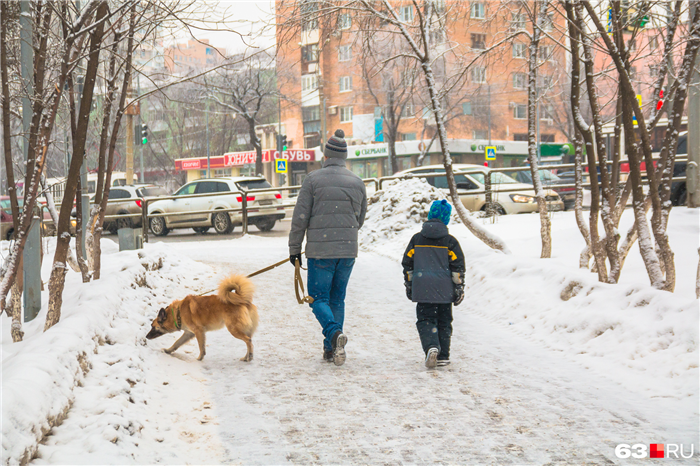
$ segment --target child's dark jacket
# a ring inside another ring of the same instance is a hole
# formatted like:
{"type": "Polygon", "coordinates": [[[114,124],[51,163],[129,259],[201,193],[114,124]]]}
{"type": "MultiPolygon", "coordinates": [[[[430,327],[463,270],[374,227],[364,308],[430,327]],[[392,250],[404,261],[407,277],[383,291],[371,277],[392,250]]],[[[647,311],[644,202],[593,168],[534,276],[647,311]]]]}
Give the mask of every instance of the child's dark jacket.
{"type": "Polygon", "coordinates": [[[408,280],[408,272],[412,270],[412,301],[422,303],[451,303],[455,300],[454,284],[452,272],[457,272],[462,278],[465,270],[465,258],[458,241],[450,235],[446,226],[439,219],[432,219],[424,223],[421,232],[413,236],[404,254],[402,262],[405,280],[408,280]]]}

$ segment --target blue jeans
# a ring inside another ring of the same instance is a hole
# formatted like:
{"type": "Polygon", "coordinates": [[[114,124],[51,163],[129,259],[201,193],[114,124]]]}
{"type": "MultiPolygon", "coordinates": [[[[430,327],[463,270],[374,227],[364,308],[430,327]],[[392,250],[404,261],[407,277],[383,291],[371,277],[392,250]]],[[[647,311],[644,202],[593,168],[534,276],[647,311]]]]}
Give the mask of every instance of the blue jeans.
{"type": "Polygon", "coordinates": [[[308,258],[308,287],[309,295],[315,300],[310,305],[316,318],[322,327],[324,338],[324,349],[328,351],[332,349],[331,340],[336,331],[342,331],[344,321],[346,288],[355,262],[355,258],[337,259],[318,259],[308,258]]]}

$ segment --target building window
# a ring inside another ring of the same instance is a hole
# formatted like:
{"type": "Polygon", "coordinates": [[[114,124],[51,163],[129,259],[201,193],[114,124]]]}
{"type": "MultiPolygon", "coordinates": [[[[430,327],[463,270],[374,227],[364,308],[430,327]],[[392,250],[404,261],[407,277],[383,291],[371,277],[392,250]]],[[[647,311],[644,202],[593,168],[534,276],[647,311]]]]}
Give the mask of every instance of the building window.
{"type": "Polygon", "coordinates": [[[635,39],[631,39],[629,43],[629,49],[631,52],[635,52],[637,50],[636,41],[635,39]]]}
{"type": "Polygon", "coordinates": [[[660,72],[660,65],[650,65],[649,68],[649,74],[651,77],[656,78],[659,76],[660,72]]]}
{"type": "Polygon", "coordinates": [[[513,87],[516,89],[526,89],[528,80],[527,79],[527,75],[524,73],[514,73],[513,76],[513,87]]]}
{"type": "Polygon", "coordinates": [[[416,134],[415,132],[413,133],[402,133],[401,136],[401,140],[404,141],[409,141],[416,140],[416,134]]]}
{"type": "Polygon", "coordinates": [[[524,133],[518,133],[514,134],[514,141],[528,141],[528,134],[524,133]]]}
{"type": "Polygon", "coordinates": [[[320,121],[320,106],[311,106],[309,107],[302,107],[302,122],[315,121],[320,121]]]}
{"type": "Polygon", "coordinates": [[[520,12],[516,13],[512,13],[510,26],[512,30],[517,31],[526,29],[527,19],[525,14],[520,12]]]}
{"type": "Polygon", "coordinates": [[[540,105],[539,108],[540,119],[543,120],[552,120],[554,112],[553,107],[552,105],[540,105]]]}
{"type": "Polygon", "coordinates": [[[473,34],[472,32],[471,37],[471,48],[473,49],[477,49],[482,50],[486,48],[485,44],[486,40],[486,35],[484,34],[473,34]]]}
{"type": "Polygon", "coordinates": [[[339,82],[339,90],[340,92],[344,92],[351,91],[352,89],[352,77],[350,76],[341,76],[339,82]]]}
{"type": "Polygon", "coordinates": [[[341,61],[348,61],[352,59],[352,45],[343,45],[339,47],[339,56],[338,60],[341,61]]]}
{"type": "Polygon", "coordinates": [[[300,9],[302,20],[302,30],[306,31],[309,30],[314,30],[318,28],[318,3],[313,0],[303,0],[301,3],[300,9]]]}
{"type": "Polygon", "coordinates": [[[549,89],[551,88],[553,83],[553,79],[551,75],[541,75],[537,77],[537,84],[538,88],[544,90],[549,89]]]}
{"type": "Polygon", "coordinates": [[[306,63],[313,62],[317,62],[319,57],[318,48],[318,44],[312,44],[301,47],[302,58],[302,62],[306,63]]]}
{"type": "Polygon", "coordinates": [[[513,46],[512,50],[512,54],[513,58],[523,58],[523,59],[527,57],[527,48],[526,44],[522,43],[514,43],[513,46]]]}
{"type": "Polygon", "coordinates": [[[472,2],[470,6],[470,15],[472,19],[484,19],[485,17],[485,6],[483,2],[472,2]]]}
{"type": "Polygon", "coordinates": [[[346,30],[351,28],[352,22],[351,15],[346,13],[345,14],[341,14],[339,15],[338,24],[338,28],[341,30],[346,30]]]}
{"type": "Polygon", "coordinates": [[[302,84],[302,91],[310,91],[318,89],[318,78],[316,74],[311,74],[309,75],[303,75],[301,80],[302,84]]]}
{"type": "Polygon", "coordinates": [[[472,139],[488,139],[488,131],[486,130],[474,130],[472,131],[473,135],[472,139]]]}
{"type": "Polygon", "coordinates": [[[340,107],[340,123],[343,123],[352,122],[353,116],[353,108],[354,107],[351,106],[347,107],[340,107]]]}
{"type": "Polygon", "coordinates": [[[651,52],[656,51],[658,48],[658,37],[654,36],[650,36],[652,37],[649,37],[649,48],[651,52]]]}
{"type": "Polygon", "coordinates": [[[553,14],[549,14],[543,18],[542,27],[543,30],[547,32],[551,32],[553,29],[554,20],[554,16],[553,14]]]}
{"type": "Polygon", "coordinates": [[[541,134],[540,137],[540,142],[543,143],[554,143],[555,141],[555,139],[554,134],[541,134]]]}
{"type": "Polygon", "coordinates": [[[514,107],[514,118],[517,119],[527,119],[527,105],[523,104],[516,104],[514,107]]]}
{"type": "Polygon", "coordinates": [[[486,69],[487,68],[478,66],[473,68],[472,69],[472,81],[475,83],[486,83],[486,69]]]}
{"type": "Polygon", "coordinates": [[[540,60],[544,61],[552,59],[553,55],[553,47],[551,46],[540,46],[539,49],[539,56],[540,60]]]}
{"type": "Polygon", "coordinates": [[[444,43],[445,41],[445,31],[442,29],[437,29],[435,30],[431,30],[430,33],[430,43],[435,45],[444,43]]]}
{"type": "Polygon", "coordinates": [[[406,6],[402,6],[400,10],[400,17],[401,21],[406,22],[412,22],[413,20],[413,8],[410,4],[406,6]]]}
{"type": "Polygon", "coordinates": [[[472,107],[471,102],[465,102],[463,103],[462,104],[462,110],[464,115],[472,115],[472,107]]]}
{"type": "Polygon", "coordinates": [[[414,107],[412,103],[408,103],[402,107],[402,109],[401,116],[405,118],[409,118],[413,116],[414,114],[414,107]]]}

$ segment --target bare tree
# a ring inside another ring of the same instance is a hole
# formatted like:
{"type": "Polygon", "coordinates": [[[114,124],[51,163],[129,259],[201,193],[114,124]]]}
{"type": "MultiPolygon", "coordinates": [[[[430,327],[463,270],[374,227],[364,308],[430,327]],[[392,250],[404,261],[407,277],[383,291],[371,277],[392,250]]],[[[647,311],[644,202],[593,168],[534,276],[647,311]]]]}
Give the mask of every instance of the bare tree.
{"type": "Polygon", "coordinates": [[[211,79],[204,82],[209,96],[214,101],[220,106],[231,111],[240,116],[247,124],[247,129],[250,142],[256,152],[256,173],[263,174],[262,149],[261,142],[256,132],[256,126],[267,121],[274,113],[276,107],[272,105],[276,100],[278,94],[275,80],[274,63],[273,59],[264,55],[257,55],[246,59],[241,63],[236,63],[215,71],[211,79]]]}
{"type": "MultiPolygon", "coordinates": [[[[634,14],[615,1],[605,13],[611,16],[607,28],[600,19],[601,11],[589,2],[563,2],[567,15],[572,56],[572,109],[577,130],[583,138],[574,140],[577,146],[585,145],[591,184],[590,237],[587,241],[600,281],[617,282],[625,258],[635,240],[639,239],[640,249],[652,286],[672,291],[675,286],[675,266],[666,231],[668,216],[671,208],[670,187],[680,124],[687,96],[687,81],[696,59],[700,36],[697,14],[691,17],[684,35],[677,37],[682,2],[676,2],[671,15],[667,15],[666,5],[647,2],[634,14]],[[636,35],[641,27],[643,17],[656,16],[655,9],[661,6],[664,14],[655,19],[659,36],[664,37],[663,66],[655,79],[652,95],[659,96],[667,75],[674,75],[665,103],[659,110],[655,106],[647,120],[637,100],[633,66],[636,35]],[[608,87],[607,101],[612,105],[615,137],[612,149],[612,170],[608,169],[608,154],[602,129],[605,104],[601,104],[601,87],[608,87]],[[653,160],[650,132],[665,111],[669,114],[669,123],[660,150],[661,158],[656,166],[653,160]],[[617,229],[624,206],[632,194],[635,223],[618,248],[620,236],[617,229]],[[630,176],[621,190],[619,173],[622,153],[621,140],[630,168],[630,176]],[[607,55],[612,63],[612,69],[604,72],[595,68],[594,53],[607,55]],[[591,106],[592,119],[590,123],[582,116],[581,86],[585,87],[586,104],[591,106]],[[649,193],[645,195],[642,186],[642,161],[649,181],[649,193]],[[617,76],[616,84],[606,86],[602,85],[603,76],[617,76]],[[685,45],[680,64],[672,58],[673,52],[685,45]],[[601,236],[597,229],[599,213],[606,234],[601,236]],[[651,230],[646,215],[648,208],[652,208],[651,230]],[[579,68],[586,70],[583,81],[579,83],[579,68]],[[669,71],[678,64],[674,74],[669,71]]],[[[589,232],[582,228],[584,236],[589,232]]]]}

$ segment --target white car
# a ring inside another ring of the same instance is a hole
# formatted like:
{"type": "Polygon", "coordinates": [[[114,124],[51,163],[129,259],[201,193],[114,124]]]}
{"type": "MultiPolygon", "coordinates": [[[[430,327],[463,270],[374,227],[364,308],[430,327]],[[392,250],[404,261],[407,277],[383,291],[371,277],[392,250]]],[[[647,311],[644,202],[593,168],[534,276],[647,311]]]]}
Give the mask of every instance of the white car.
{"type": "MultiPolygon", "coordinates": [[[[156,236],[165,236],[174,228],[192,228],[198,233],[206,233],[212,226],[218,234],[230,233],[236,225],[242,225],[242,212],[216,212],[220,210],[242,207],[242,193],[251,190],[273,188],[264,177],[224,177],[209,179],[201,179],[185,184],[173,195],[174,199],[163,199],[148,204],[148,215],[159,214],[180,213],[180,215],[150,217],[149,227],[156,236]],[[232,193],[228,195],[214,194],[216,193],[232,193]]],[[[284,207],[278,207],[282,202],[280,192],[251,193],[246,196],[247,204],[248,223],[254,225],[261,231],[270,231],[277,221],[285,217],[284,207]]]]}
{"type": "MultiPolygon", "coordinates": [[[[491,172],[493,210],[498,214],[508,214],[529,213],[538,211],[534,190],[532,185],[520,183],[500,172],[491,172]],[[500,192],[498,191],[515,189],[517,191],[500,192]]],[[[471,194],[470,191],[484,190],[485,174],[492,170],[487,167],[470,164],[453,164],[454,177],[458,193],[462,202],[467,209],[473,212],[486,211],[486,194],[471,194]]],[[[416,175],[434,173],[444,173],[444,165],[431,165],[409,169],[396,174],[398,176],[411,174],[416,175]]],[[[547,189],[545,193],[548,210],[559,211],[564,209],[564,204],[558,194],[554,191],[547,189]]],[[[448,190],[446,175],[426,178],[429,184],[439,189],[448,190]]]]}

